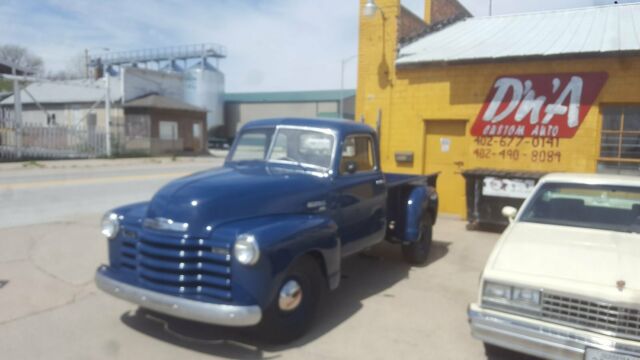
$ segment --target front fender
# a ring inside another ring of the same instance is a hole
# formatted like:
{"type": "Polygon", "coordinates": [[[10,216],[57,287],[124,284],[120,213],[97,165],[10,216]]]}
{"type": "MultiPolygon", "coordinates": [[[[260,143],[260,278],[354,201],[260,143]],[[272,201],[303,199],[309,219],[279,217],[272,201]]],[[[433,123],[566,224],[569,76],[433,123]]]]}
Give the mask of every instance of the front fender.
{"type": "Polygon", "coordinates": [[[337,225],[329,218],[318,215],[278,215],[251,219],[224,225],[213,232],[213,238],[232,239],[232,244],[239,234],[249,233],[255,236],[260,249],[260,257],[257,263],[251,266],[242,265],[236,261],[232,253],[232,289],[235,302],[249,304],[257,304],[264,308],[275,296],[278,290],[276,285],[281,283],[290,264],[302,255],[313,254],[318,258],[331,288],[338,284],[333,279],[339,279],[340,269],[340,245],[337,233],[337,225]]]}
{"type": "MultiPolygon", "coordinates": [[[[114,208],[106,213],[113,213],[117,214],[122,226],[131,229],[137,229],[141,227],[148,207],[148,202],[140,202],[114,208]]],[[[122,245],[122,229],[113,240],[107,240],[109,263],[113,266],[117,268],[120,266],[122,253],[121,249],[122,245]]]]}

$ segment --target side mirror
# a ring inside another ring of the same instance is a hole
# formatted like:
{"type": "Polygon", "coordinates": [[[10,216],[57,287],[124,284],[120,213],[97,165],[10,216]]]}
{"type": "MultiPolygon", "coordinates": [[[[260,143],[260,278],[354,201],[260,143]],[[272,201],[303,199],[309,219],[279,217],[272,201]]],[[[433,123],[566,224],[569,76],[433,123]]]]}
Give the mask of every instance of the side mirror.
{"type": "Polygon", "coordinates": [[[346,167],[346,172],[349,174],[354,174],[357,170],[357,166],[355,162],[351,161],[348,161],[346,167]]]}
{"type": "Polygon", "coordinates": [[[508,218],[510,223],[513,222],[516,216],[518,211],[519,210],[514,207],[510,206],[504,206],[502,210],[502,215],[507,218],[508,218]]]}

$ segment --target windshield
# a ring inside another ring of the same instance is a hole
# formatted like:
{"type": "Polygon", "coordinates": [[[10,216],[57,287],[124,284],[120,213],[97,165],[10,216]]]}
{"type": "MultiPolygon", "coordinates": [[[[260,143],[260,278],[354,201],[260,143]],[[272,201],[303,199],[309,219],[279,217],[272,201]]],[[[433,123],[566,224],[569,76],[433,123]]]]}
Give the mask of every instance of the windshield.
{"type": "Polygon", "coordinates": [[[282,163],[292,163],[298,165],[327,169],[331,167],[334,144],[335,140],[332,134],[311,129],[285,128],[279,128],[273,137],[273,129],[250,130],[242,133],[237,141],[235,149],[229,161],[267,160],[271,162],[282,163]]]}
{"type": "Polygon", "coordinates": [[[334,142],[334,136],[331,134],[314,130],[306,129],[280,128],[277,132],[272,150],[268,160],[278,162],[290,162],[299,164],[328,169],[331,165],[334,142]]]}
{"type": "Polygon", "coordinates": [[[265,159],[267,152],[269,148],[273,132],[273,129],[262,129],[260,130],[254,130],[243,132],[238,140],[234,151],[230,158],[231,161],[263,160],[265,159]]]}
{"type": "Polygon", "coordinates": [[[618,231],[623,232],[640,232],[640,188],[608,185],[587,185],[556,183],[550,183],[544,185],[537,191],[529,204],[523,211],[520,221],[618,231]]]}

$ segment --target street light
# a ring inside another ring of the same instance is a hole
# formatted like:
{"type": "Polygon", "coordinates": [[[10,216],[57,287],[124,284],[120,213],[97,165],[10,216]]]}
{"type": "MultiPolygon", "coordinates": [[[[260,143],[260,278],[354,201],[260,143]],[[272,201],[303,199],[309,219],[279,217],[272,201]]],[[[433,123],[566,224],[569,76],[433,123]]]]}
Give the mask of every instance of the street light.
{"type": "Polygon", "coordinates": [[[106,156],[111,158],[111,146],[110,131],[111,113],[110,80],[111,75],[110,74],[109,68],[108,66],[105,72],[104,72],[106,80],[105,93],[105,130],[106,152],[106,156]]]}
{"type": "Polygon", "coordinates": [[[340,118],[344,118],[344,80],[345,66],[348,62],[357,57],[357,55],[354,55],[347,58],[342,59],[341,62],[341,82],[340,93],[339,110],[340,118]]]}
{"type": "Polygon", "coordinates": [[[372,18],[376,13],[379,9],[384,20],[384,12],[378,6],[375,2],[374,0],[367,0],[367,1],[363,8],[363,15],[368,18],[372,18]]]}

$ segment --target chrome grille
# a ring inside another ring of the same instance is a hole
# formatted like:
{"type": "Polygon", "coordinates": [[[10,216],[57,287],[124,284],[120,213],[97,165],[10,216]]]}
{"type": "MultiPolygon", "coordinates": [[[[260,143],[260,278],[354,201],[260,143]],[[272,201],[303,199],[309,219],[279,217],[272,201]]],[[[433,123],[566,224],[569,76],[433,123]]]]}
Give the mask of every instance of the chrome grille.
{"type": "Polygon", "coordinates": [[[636,340],[640,338],[640,310],[589,300],[563,296],[552,294],[542,293],[542,317],[547,320],[553,322],[577,326],[589,330],[636,340]]]}
{"type": "Polygon", "coordinates": [[[169,294],[182,296],[196,299],[209,298],[226,301],[231,301],[231,267],[229,246],[216,244],[214,248],[207,239],[187,238],[145,235],[141,237],[128,237],[124,235],[120,253],[120,266],[135,272],[139,281],[149,289],[169,294]]]}

